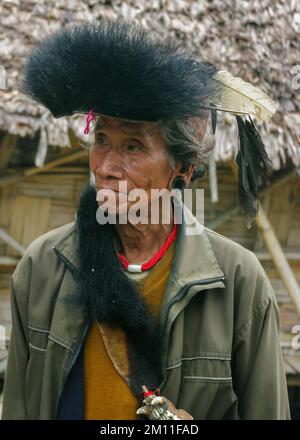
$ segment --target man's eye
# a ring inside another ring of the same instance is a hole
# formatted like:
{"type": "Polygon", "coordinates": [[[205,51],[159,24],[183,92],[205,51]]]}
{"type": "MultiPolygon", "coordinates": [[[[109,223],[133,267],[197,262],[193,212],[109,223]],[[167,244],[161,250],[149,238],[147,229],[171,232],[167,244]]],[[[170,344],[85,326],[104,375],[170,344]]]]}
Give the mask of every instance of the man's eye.
{"type": "Polygon", "coordinates": [[[132,151],[138,151],[142,150],[142,149],[141,145],[138,145],[130,144],[126,146],[127,150],[132,151]]]}
{"type": "Polygon", "coordinates": [[[103,134],[99,133],[96,137],[97,144],[106,145],[107,143],[106,136],[103,134]]]}

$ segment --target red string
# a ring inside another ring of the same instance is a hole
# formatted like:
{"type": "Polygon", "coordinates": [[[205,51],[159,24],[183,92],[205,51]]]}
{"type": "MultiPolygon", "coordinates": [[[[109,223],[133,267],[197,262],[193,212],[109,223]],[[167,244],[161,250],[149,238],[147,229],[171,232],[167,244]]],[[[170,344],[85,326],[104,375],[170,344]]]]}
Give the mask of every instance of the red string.
{"type": "Polygon", "coordinates": [[[128,267],[129,263],[124,256],[118,253],[118,256],[120,261],[125,269],[128,267]]]}
{"type": "Polygon", "coordinates": [[[143,397],[145,398],[151,395],[154,395],[154,392],[150,391],[145,392],[143,393],[143,397]]]}
{"type": "Polygon", "coordinates": [[[143,397],[145,398],[151,395],[154,395],[159,396],[160,394],[160,389],[158,388],[157,387],[154,391],[150,390],[146,391],[143,393],[143,397]]]}
{"type": "Polygon", "coordinates": [[[86,119],[86,126],[84,130],[84,134],[86,134],[86,136],[89,132],[89,127],[91,122],[95,120],[95,115],[94,117],[93,111],[94,110],[90,109],[86,119]]]}
{"type": "MultiPolygon", "coordinates": [[[[141,266],[141,270],[143,271],[148,270],[154,266],[164,255],[175,239],[177,235],[177,224],[174,224],[174,226],[169,236],[166,241],[157,253],[147,262],[142,264],[141,266]]],[[[119,253],[118,252],[118,256],[120,261],[122,265],[125,270],[127,269],[130,263],[128,261],[124,256],[119,253]]]]}

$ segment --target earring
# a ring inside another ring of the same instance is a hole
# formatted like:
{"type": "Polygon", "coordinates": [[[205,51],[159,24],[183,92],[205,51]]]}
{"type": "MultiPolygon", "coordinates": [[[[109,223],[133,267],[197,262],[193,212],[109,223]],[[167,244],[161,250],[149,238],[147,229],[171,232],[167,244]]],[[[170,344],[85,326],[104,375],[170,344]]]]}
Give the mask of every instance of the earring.
{"type": "Polygon", "coordinates": [[[186,185],[183,177],[182,176],[178,176],[173,180],[172,187],[173,189],[177,189],[182,190],[184,189],[186,185]]]}

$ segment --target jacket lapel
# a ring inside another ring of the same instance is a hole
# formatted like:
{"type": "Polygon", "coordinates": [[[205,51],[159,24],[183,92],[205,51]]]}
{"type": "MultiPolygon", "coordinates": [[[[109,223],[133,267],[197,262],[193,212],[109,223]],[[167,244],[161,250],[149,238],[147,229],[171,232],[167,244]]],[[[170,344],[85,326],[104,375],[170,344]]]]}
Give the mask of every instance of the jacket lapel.
{"type": "Polygon", "coordinates": [[[185,205],[182,205],[182,223],[179,228],[179,233],[176,242],[174,259],[169,280],[163,300],[161,308],[161,322],[163,326],[167,324],[168,318],[174,320],[178,313],[186,304],[190,300],[192,296],[189,292],[190,288],[194,292],[216,287],[225,288],[224,284],[225,276],[219,265],[213,250],[205,227],[201,225],[185,205]],[[177,306],[176,313],[168,316],[170,309],[178,300],[182,306],[177,306]],[[194,289],[192,288],[197,285],[202,287],[194,289]]]}

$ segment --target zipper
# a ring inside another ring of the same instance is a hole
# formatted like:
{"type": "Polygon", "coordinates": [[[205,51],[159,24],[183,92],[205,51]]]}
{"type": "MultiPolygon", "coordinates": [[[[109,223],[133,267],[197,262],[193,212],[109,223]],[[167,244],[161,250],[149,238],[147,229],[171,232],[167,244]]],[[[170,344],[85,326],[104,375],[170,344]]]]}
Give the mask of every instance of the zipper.
{"type": "Polygon", "coordinates": [[[59,394],[56,405],[55,415],[55,419],[57,418],[58,404],[59,406],[60,399],[66,383],[67,378],[79,355],[81,349],[83,345],[84,340],[86,336],[86,334],[91,322],[91,319],[89,319],[80,336],[80,339],[77,347],[70,360],[68,367],[66,368],[66,372],[64,377],[63,380],[61,391],[59,394]]]}
{"type": "MultiPolygon", "coordinates": [[[[189,283],[182,288],[178,292],[173,299],[169,304],[167,308],[163,324],[163,335],[165,334],[168,320],[168,316],[172,307],[185,296],[186,292],[192,287],[196,285],[209,285],[219,281],[223,281],[227,278],[224,276],[220,276],[218,277],[200,280],[197,280],[189,283]]],[[[164,353],[166,353],[163,364],[164,363],[163,367],[165,372],[167,358],[168,346],[170,333],[169,331],[166,337],[166,343],[164,353]]],[[[167,374],[161,383],[159,388],[163,387],[167,378],[167,374]]]]}
{"type": "MultiPolygon", "coordinates": [[[[91,322],[91,318],[89,318],[87,323],[84,328],[80,336],[79,342],[74,353],[70,360],[70,362],[67,368],[66,367],[66,372],[63,379],[62,387],[57,400],[55,412],[55,419],[57,418],[58,404],[59,406],[60,399],[66,383],[68,376],[78,357],[81,349],[89,327],[91,322]]],[[[76,270],[76,269],[73,264],[68,261],[56,248],[57,247],[53,246],[53,249],[56,254],[66,265],[71,271],[73,275],[76,270]]]]}
{"type": "MultiPolygon", "coordinates": [[[[176,302],[183,298],[183,297],[187,291],[188,290],[195,285],[207,285],[220,281],[224,281],[226,277],[224,276],[220,276],[218,277],[201,280],[198,280],[191,282],[180,289],[168,306],[165,317],[167,318],[169,314],[170,310],[176,302]]],[[[165,319],[165,322],[163,326],[164,331],[167,324],[167,319],[165,319]]]]}

